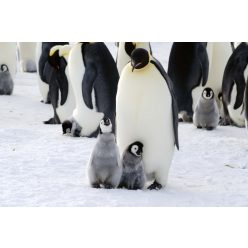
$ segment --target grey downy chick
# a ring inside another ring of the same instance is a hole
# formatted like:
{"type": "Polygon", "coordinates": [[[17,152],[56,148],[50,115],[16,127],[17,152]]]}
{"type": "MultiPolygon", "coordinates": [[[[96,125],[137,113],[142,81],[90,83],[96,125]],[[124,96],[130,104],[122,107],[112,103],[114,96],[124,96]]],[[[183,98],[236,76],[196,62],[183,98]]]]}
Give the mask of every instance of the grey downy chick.
{"type": "Polygon", "coordinates": [[[142,157],[143,149],[143,145],[142,143],[137,141],[129,145],[125,152],[124,150],[122,161],[123,171],[119,187],[120,188],[124,187],[131,190],[143,189],[145,185],[146,180],[143,162],[142,157]]]}
{"type": "Polygon", "coordinates": [[[103,118],[100,123],[100,129],[99,134],[97,138],[97,141],[91,155],[88,167],[88,175],[90,183],[93,188],[98,188],[102,187],[110,189],[111,188],[116,188],[119,184],[122,172],[122,169],[120,159],[119,150],[117,146],[115,136],[113,133],[112,124],[109,118],[103,118]]]}
{"type": "Polygon", "coordinates": [[[7,65],[6,64],[2,64],[0,68],[0,95],[11,95],[13,91],[14,84],[10,73],[7,65]]]}

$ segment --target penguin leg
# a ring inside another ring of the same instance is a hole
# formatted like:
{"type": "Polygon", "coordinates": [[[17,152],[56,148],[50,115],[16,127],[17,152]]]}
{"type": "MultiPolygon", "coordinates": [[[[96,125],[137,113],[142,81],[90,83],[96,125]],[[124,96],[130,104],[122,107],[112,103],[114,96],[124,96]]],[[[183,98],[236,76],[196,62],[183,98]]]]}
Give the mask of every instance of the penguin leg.
{"type": "Polygon", "coordinates": [[[203,127],[198,125],[197,128],[199,129],[203,129],[201,128],[203,127]]]}
{"type": "Polygon", "coordinates": [[[214,127],[208,126],[210,127],[206,127],[206,130],[210,131],[214,129],[214,127]]]}
{"type": "Polygon", "coordinates": [[[162,187],[162,185],[155,180],[148,188],[150,190],[160,190],[162,187]]]}
{"type": "Polygon", "coordinates": [[[116,188],[110,183],[105,182],[104,184],[103,182],[103,187],[106,189],[111,189],[116,188]]]}
{"type": "Polygon", "coordinates": [[[96,188],[100,188],[100,184],[97,182],[93,182],[95,183],[91,183],[91,187],[96,188]]]}

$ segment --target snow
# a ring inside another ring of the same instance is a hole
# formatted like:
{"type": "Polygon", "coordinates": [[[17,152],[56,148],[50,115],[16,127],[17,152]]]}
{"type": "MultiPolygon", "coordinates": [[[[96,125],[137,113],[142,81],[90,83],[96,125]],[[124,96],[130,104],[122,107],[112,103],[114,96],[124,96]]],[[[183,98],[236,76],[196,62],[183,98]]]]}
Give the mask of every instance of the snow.
{"type": "MultiPolygon", "coordinates": [[[[0,206],[118,206],[248,206],[248,196],[247,192],[248,178],[248,137],[244,128],[230,127],[219,127],[214,131],[198,130],[191,124],[180,123],[179,130],[180,151],[176,151],[172,163],[167,187],[159,191],[140,190],[136,191],[130,191],[123,189],[94,189],[90,188],[86,174],[86,166],[92,149],[97,139],[81,138],[75,138],[62,135],[61,125],[46,125],[42,122],[52,117],[52,107],[40,102],[41,97],[38,88],[36,74],[24,73],[19,72],[16,77],[13,96],[0,96],[0,103],[1,108],[0,135],[0,206]]],[[[153,53],[163,64],[167,68],[168,57],[171,44],[163,43],[152,43],[153,53]]],[[[107,43],[110,49],[114,55],[117,50],[112,43],[107,43]]]]}

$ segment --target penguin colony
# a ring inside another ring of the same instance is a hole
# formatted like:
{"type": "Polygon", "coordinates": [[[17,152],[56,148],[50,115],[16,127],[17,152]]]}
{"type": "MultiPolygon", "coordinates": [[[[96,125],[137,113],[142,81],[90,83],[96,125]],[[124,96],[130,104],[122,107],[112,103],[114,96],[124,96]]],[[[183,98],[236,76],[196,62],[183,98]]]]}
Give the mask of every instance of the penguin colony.
{"type": "Polygon", "coordinates": [[[1,54],[0,59],[0,95],[11,95],[13,91],[18,58],[21,72],[38,72],[38,81],[43,103],[51,103],[54,112],[53,117],[43,123],[48,124],[62,124],[62,133],[74,137],[97,137],[97,141],[89,160],[88,169],[88,177],[91,186],[95,188],[126,188],[131,190],[144,189],[160,189],[166,186],[170,167],[175,147],[179,150],[178,131],[178,121],[192,122],[198,129],[214,130],[219,125],[233,125],[248,128],[248,91],[247,86],[248,42],[236,43],[231,42],[219,43],[193,42],[174,42],[170,54],[167,74],[160,62],[153,57],[150,42],[119,42],[116,62],[103,42],[92,43],[82,42],[71,45],[66,42],[19,43],[0,43],[1,54]]]}

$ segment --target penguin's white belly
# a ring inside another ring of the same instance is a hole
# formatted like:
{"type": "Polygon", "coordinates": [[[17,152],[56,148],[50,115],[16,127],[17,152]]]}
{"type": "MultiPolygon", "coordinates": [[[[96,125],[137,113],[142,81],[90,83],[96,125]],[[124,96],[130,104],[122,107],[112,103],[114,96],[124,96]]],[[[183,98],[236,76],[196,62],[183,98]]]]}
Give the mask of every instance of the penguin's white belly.
{"type": "Polygon", "coordinates": [[[117,96],[117,110],[116,114],[117,126],[117,141],[122,156],[125,149],[132,143],[136,141],[140,141],[144,144],[143,153],[143,157],[146,174],[156,173],[161,167],[168,171],[172,159],[174,148],[174,139],[172,109],[172,99],[167,84],[159,72],[154,69],[149,72],[145,70],[138,70],[134,73],[131,72],[131,67],[129,63],[124,69],[119,82],[117,96]]]}
{"type": "MultiPolygon", "coordinates": [[[[75,100],[74,93],[72,89],[72,88],[68,75],[68,67],[66,67],[65,73],[67,77],[68,83],[68,93],[66,101],[63,105],[60,105],[60,101],[61,97],[59,97],[58,103],[58,107],[56,110],[57,113],[62,124],[65,120],[68,120],[72,115],[73,111],[75,107],[75,100]]],[[[60,91],[58,92],[60,93],[60,91]]],[[[62,94],[58,94],[60,95],[62,94]]]]}
{"type": "Polygon", "coordinates": [[[231,118],[238,126],[243,127],[245,126],[245,121],[244,108],[243,104],[237,109],[235,111],[234,107],[237,95],[237,89],[236,84],[234,84],[233,89],[231,95],[231,100],[229,105],[227,106],[229,114],[231,118]]]}

